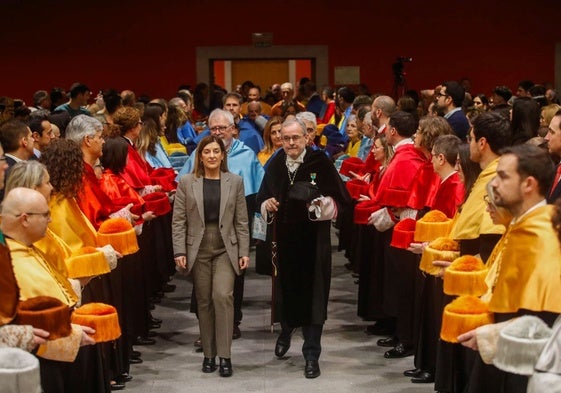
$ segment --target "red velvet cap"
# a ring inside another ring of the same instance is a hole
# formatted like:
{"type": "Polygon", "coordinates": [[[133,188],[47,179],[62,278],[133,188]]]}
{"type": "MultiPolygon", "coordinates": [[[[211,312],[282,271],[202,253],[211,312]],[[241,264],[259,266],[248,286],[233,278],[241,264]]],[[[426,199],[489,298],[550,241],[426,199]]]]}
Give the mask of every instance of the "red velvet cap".
{"type": "Polygon", "coordinates": [[[155,184],[161,185],[164,191],[169,191],[177,189],[177,184],[175,181],[176,175],[175,171],[171,168],[157,168],[150,173],[150,177],[155,184]]]}
{"type": "Polygon", "coordinates": [[[364,170],[365,164],[360,158],[356,157],[349,157],[343,161],[339,173],[348,177],[352,177],[349,171],[351,171],[357,174],[362,174],[364,170]]]}
{"type": "Polygon", "coordinates": [[[163,192],[154,192],[144,196],[145,206],[145,211],[151,211],[157,216],[161,216],[166,214],[171,211],[171,205],[168,198],[167,194],[163,192]]]}
{"type": "Polygon", "coordinates": [[[410,245],[410,243],[414,242],[414,237],[416,222],[415,220],[410,218],[406,218],[397,223],[394,227],[392,238],[390,245],[397,248],[403,249],[407,249],[410,245]]]}
{"type": "Polygon", "coordinates": [[[112,199],[112,201],[117,208],[121,209],[125,207],[131,203],[133,204],[132,208],[129,210],[134,214],[140,216],[142,215],[142,204],[138,203],[138,200],[136,200],[132,198],[124,197],[120,197],[122,198],[116,198],[112,199]]]}
{"type": "Polygon", "coordinates": [[[366,200],[368,201],[363,201],[358,203],[355,207],[354,212],[354,223],[358,224],[367,225],[371,214],[376,211],[380,208],[375,202],[371,200],[366,200]]]}
{"type": "Polygon", "coordinates": [[[348,191],[351,196],[355,200],[359,198],[361,194],[364,195],[368,195],[368,190],[369,184],[361,180],[357,179],[353,179],[346,182],[346,187],[348,191]]]}

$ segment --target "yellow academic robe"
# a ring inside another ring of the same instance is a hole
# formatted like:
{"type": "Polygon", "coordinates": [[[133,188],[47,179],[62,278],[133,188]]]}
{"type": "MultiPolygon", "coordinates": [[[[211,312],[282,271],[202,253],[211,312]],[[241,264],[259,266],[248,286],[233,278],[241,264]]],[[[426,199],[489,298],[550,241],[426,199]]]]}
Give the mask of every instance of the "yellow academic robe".
{"type": "Polygon", "coordinates": [[[473,186],[470,195],[463,205],[450,234],[450,238],[457,240],[466,240],[479,238],[481,234],[502,234],[506,231],[503,225],[495,225],[486,211],[485,206],[484,197],[487,193],[486,188],[487,183],[496,175],[496,170],[498,163],[498,158],[493,161],[481,172],[473,186]]]}
{"type": "Polygon", "coordinates": [[[33,246],[28,246],[10,238],[6,238],[7,247],[9,247],[15,276],[20,290],[20,301],[39,296],[49,296],[57,299],[70,307],[74,306],[78,299],[70,283],[63,273],[59,271],[52,265],[47,262],[44,255],[40,250],[33,246]]]}
{"type": "Polygon", "coordinates": [[[512,223],[494,249],[487,264],[496,270],[489,310],[496,313],[514,313],[521,309],[542,312],[561,313],[561,247],[556,233],[552,225],[551,219],[553,212],[553,206],[547,205],[537,208],[521,218],[518,222],[512,223]]]}
{"type": "Polygon", "coordinates": [[[71,256],[72,252],[68,245],[57,235],[51,230],[47,229],[45,237],[34,243],[34,246],[38,248],[45,256],[47,261],[51,264],[66,277],[68,276],[65,260],[71,256]]]}
{"type": "Polygon", "coordinates": [[[97,233],[91,223],[80,209],[78,204],[74,198],[59,198],[55,196],[50,199],[49,204],[51,212],[51,221],[48,228],[55,234],[63,240],[70,249],[72,253],[75,253],[85,246],[97,247],[97,233]]]}

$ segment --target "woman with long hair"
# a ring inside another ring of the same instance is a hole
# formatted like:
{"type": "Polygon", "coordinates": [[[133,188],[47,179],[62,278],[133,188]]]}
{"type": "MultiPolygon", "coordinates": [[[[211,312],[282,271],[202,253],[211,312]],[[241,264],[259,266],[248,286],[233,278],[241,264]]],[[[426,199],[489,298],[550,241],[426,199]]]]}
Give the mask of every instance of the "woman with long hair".
{"type": "Polygon", "coordinates": [[[258,153],[257,158],[264,167],[266,163],[276,150],[282,146],[282,140],[280,135],[280,131],[282,124],[282,118],[278,116],[272,116],[267,122],[265,126],[264,131],[263,138],[265,147],[258,153]]]}
{"type": "Polygon", "coordinates": [[[540,115],[541,113],[540,108],[537,102],[531,98],[527,97],[519,97],[514,102],[511,112],[512,145],[521,144],[538,135],[538,130],[540,126],[540,115]]]}
{"type": "Polygon", "coordinates": [[[232,376],[231,348],[234,320],[233,294],[235,277],[249,265],[249,236],[247,211],[242,177],[229,173],[227,163],[227,154],[222,140],[215,136],[206,136],[198,145],[193,172],[182,177],[177,190],[173,214],[173,248],[177,268],[193,272],[194,287],[197,298],[199,323],[204,356],[202,371],[206,373],[214,372],[217,368],[215,358],[217,354],[220,360],[219,369],[220,376],[227,377],[232,376]]]}

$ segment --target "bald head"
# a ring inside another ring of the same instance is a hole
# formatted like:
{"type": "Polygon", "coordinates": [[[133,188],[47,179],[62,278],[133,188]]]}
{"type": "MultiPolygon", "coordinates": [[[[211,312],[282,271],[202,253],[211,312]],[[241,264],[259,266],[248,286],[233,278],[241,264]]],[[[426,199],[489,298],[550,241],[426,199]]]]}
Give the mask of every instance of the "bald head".
{"type": "Polygon", "coordinates": [[[262,109],[261,104],[257,101],[250,101],[247,106],[248,116],[251,120],[255,121],[257,117],[261,114],[262,109]]]}
{"type": "Polygon", "coordinates": [[[49,221],[50,223],[49,207],[46,199],[42,194],[35,190],[27,188],[18,187],[13,189],[6,195],[2,204],[1,216],[2,216],[1,228],[2,232],[13,239],[29,246],[44,237],[49,221]]]}

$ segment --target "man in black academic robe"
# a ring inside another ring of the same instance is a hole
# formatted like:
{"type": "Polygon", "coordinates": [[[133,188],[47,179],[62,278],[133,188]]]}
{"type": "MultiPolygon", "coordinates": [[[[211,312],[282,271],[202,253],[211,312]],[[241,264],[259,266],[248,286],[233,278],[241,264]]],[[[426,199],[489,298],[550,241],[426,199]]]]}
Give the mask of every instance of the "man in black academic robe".
{"type": "Polygon", "coordinates": [[[327,305],[329,294],[331,274],[331,247],[330,236],[331,220],[351,205],[351,200],[334,166],[323,152],[306,148],[306,128],[302,122],[296,120],[283,123],[281,131],[283,149],[271,160],[257,196],[257,205],[261,207],[262,215],[273,225],[277,243],[278,281],[280,287],[281,321],[282,330],[275,348],[275,355],[282,358],[290,346],[290,339],[294,328],[302,327],[304,338],[302,350],[306,362],[305,373],[306,378],[316,378],[320,373],[318,361],[321,350],[321,337],[323,325],[327,317],[327,305]]]}

